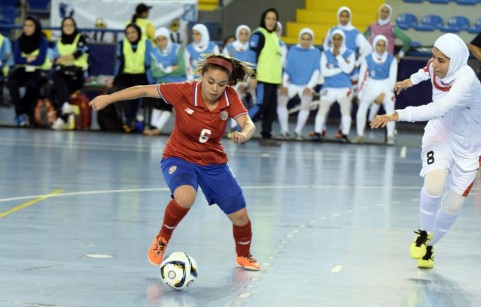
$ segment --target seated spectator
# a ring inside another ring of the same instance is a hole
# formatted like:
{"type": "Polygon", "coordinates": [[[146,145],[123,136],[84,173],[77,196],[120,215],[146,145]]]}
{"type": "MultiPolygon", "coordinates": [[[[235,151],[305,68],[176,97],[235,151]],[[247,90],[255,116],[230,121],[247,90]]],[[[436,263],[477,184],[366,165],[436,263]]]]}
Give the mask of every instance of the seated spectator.
{"type": "Polygon", "coordinates": [[[295,130],[295,136],[297,140],[303,140],[302,132],[310,113],[310,103],[313,101],[314,89],[319,79],[321,54],[319,49],[313,47],[314,33],[310,28],[303,28],[299,33],[299,43],[288,50],[287,57],[287,61],[283,76],[283,81],[279,91],[277,112],[281,129],[281,138],[286,139],[290,137],[288,126],[288,101],[296,96],[300,97],[301,103],[295,130]]]}
{"type": "Polygon", "coordinates": [[[185,63],[187,67],[187,76],[188,80],[192,80],[200,78],[195,74],[195,68],[197,64],[196,62],[201,59],[201,55],[204,54],[216,53],[217,54],[221,52],[218,46],[215,42],[210,41],[210,36],[208,30],[206,26],[202,24],[197,24],[192,27],[192,42],[189,44],[187,46],[184,53],[184,57],[185,63]]]}
{"type": "MultiPolygon", "coordinates": [[[[226,45],[223,50],[224,54],[242,61],[248,63],[253,63],[250,65],[255,66],[256,58],[256,53],[249,48],[249,41],[251,33],[251,29],[245,25],[239,25],[236,30],[235,40],[231,43],[226,45]]],[[[247,109],[253,104],[255,104],[255,86],[251,86],[252,77],[250,77],[244,82],[238,82],[234,88],[236,90],[244,105],[247,109]]],[[[237,126],[237,122],[233,119],[231,119],[231,133],[237,126]]]]}
{"type": "MultiPolygon", "coordinates": [[[[166,28],[161,26],[155,33],[155,38],[156,48],[153,49],[150,55],[151,57],[151,75],[153,79],[153,83],[157,84],[186,81],[186,66],[184,60],[184,48],[179,44],[171,42],[171,32],[166,28]]],[[[156,103],[153,104],[150,119],[150,123],[153,129],[147,126],[144,130],[144,134],[149,135],[159,135],[165,124],[166,124],[172,113],[172,105],[168,104],[162,99],[155,99],[156,103]]]]}
{"type": "Polygon", "coordinates": [[[22,33],[18,39],[14,41],[13,46],[14,63],[15,63],[14,69],[10,72],[7,84],[15,108],[16,118],[16,125],[20,127],[25,127],[29,125],[29,120],[33,123],[33,115],[36,102],[40,95],[40,88],[49,80],[52,63],[47,56],[48,46],[48,41],[43,35],[40,22],[34,16],[29,16],[24,20],[22,33]],[[26,87],[25,95],[21,98],[20,95],[20,87],[26,87]]]}
{"type": "MultiPolygon", "coordinates": [[[[359,99],[360,103],[357,113],[356,126],[357,124],[357,134],[356,143],[364,144],[364,133],[366,122],[366,118],[368,109],[372,104],[383,105],[386,113],[390,114],[394,112],[395,96],[393,91],[396,82],[397,72],[397,61],[392,54],[387,52],[388,44],[388,39],[383,35],[378,35],[374,38],[373,45],[374,52],[363,59],[360,68],[360,84],[359,99]]],[[[394,138],[395,122],[389,122],[387,125],[387,135],[386,144],[390,145],[394,145],[394,138]]]]}
{"type": "Polygon", "coordinates": [[[335,29],[331,34],[332,45],[321,54],[321,73],[325,80],[321,90],[320,105],[315,118],[315,124],[314,131],[310,134],[313,141],[322,141],[321,133],[325,123],[331,105],[336,101],[340,105],[341,117],[341,136],[338,140],[342,143],[349,143],[348,135],[350,131],[352,119],[351,118],[351,101],[353,92],[352,87],[353,87],[350,76],[355,64],[355,55],[353,51],[346,48],[344,31],[340,29],[335,29]]]}
{"type": "MultiPolygon", "coordinates": [[[[144,85],[148,84],[147,73],[150,67],[150,55],[152,51],[152,46],[150,41],[142,37],[141,29],[135,24],[129,24],[125,29],[125,37],[118,43],[116,53],[117,60],[115,72],[115,76],[113,82],[113,88],[110,92],[119,91],[137,85],[144,85]]],[[[125,101],[121,103],[123,114],[122,124],[124,132],[130,132],[134,130],[136,126],[136,116],[140,106],[140,102],[137,98],[136,102],[125,101]]]]}
{"type": "Polygon", "coordinates": [[[52,77],[53,83],[54,102],[56,106],[58,118],[51,128],[58,130],[64,129],[67,118],[65,113],[71,113],[69,104],[71,95],[83,87],[88,67],[89,48],[85,36],[78,32],[75,20],[71,17],[67,17],[62,20],[61,27],[61,37],[56,43],[53,52],[54,64],[52,77]]]}

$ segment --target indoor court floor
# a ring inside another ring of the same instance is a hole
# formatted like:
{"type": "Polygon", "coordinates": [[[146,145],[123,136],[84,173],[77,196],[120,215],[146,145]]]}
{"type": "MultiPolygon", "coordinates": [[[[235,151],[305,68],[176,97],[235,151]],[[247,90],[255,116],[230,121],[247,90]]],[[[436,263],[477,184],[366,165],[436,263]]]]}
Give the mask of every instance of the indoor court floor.
{"type": "Polygon", "coordinates": [[[346,145],[334,143],[285,142],[279,147],[261,147],[255,139],[241,146],[224,140],[225,149],[230,158],[229,164],[243,188],[253,228],[252,252],[263,267],[258,273],[236,268],[232,225],[217,206],[208,206],[200,190],[195,205],[176,230],[166,252],[183,251],[193,256],[198,263],[199,277],[187,291],[171,291],[161,283],[159,269],[147,262],[146,253],[162,222],[163,210],[171,197],[160,171],[160,157],[168,137],[147,137],[137,134],[130,134],[32,129],[0,128],[0,306],[213,306],[481,306],[481,189],[477,182],[456,224],[436,247],[434,270],[420,270],[409,256],[409,246],[419,225],[418,200],[422,179],[419,175],[421,133],[417,132],[400,132],[395,146],[373,145],[346,145]]]}

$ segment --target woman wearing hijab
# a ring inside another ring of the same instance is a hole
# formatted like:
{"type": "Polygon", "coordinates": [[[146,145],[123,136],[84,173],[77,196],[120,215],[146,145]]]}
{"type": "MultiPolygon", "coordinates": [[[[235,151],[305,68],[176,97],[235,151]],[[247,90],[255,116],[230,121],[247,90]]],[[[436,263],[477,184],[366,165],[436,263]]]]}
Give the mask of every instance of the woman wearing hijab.
{"type": "Polygon", "coordinates": [[[481,160],[481,139],[478,134],[481,129],[481,85],[472,68],[467,65],[469,54],[468,48],[461,38],[454,34],[449,33],[441,36],[435,41],[432,51],[433,55],[426,66],[406,80],[396,83],[395,89],[397,93],[426,80],[431,80],[433,101],[425,105],[397,110],[393,113],[375,117],[371,124],[372,128],[384,127],[390,121],[427,121],[422,142],[422,168],[420,175],[424,177],[424,183],[420,196],[420,218],[421,226],[411,247],[410,252],[412,258],[418,259],[418,268],[432,268],[434,264],[434,246],[448,231],[457,219],[463,204],[473,185],[481,160]]]}
{"type": "MultiPolygon", "coordinates": [[[[345,33],[345,46],[354,52],[355,60],[355,64],[350,76],[352,84],[353,95],[351,95],[351,99],[355,99],[357,96],[359,72],[359,67],[362,59],[372,52],[372,47],[368,41],[357,28],[354,27],[351,22],[352,16],[351,10],[347,6],[343,6],[338,9],[337,13],[338,25],[335,26],[328,30],[323,43],[324,50],[326,50],[330,47],[333,30],[340,29],[345,33]]],[[[342,125],[336,136],[342,142],[342,125]]]]}
{"type": "MultiPolygon", "coordinates": [[[[395,96],[393,90],[396,82],[397,74],[397,62],[393,55],[387,52],[389,45],[388,39],[383,35],[378,35],[374,38],[373,45],[374,52],[363,59],[360,68],[359,105],[356,118],[357,134],[356,143],[360,144],[364,143],[364,133],[368,108],[373,104],[380,105],[382,104],[386,113],[390,113],[394,112],[395,96]]],[[[386,145],[394,145],[394,135],[395,123],[391,122],[387,124],[387,134],[386,145]]]]}
{"type": "MultiPolygon", "coordinates": [[[[362,59],[372,52],[372,48],[368,41],[361,33],[358,29],[353,26],[351,22],[352,16],[351,10],[345,6],[341,6],[337,12],[337,16],[339,24],[328,30],[323,45],[325,51],[331,46],[331,38],[334,30],[340,29],[344,32],[345,36],[345,44],[346,48],[352,50],[355,55],[355,68],[359,67],[362,59]]],[[[351,74],[351,78],[353,81],[353,85],[357,85],[358,75],[358,69],[354,69],[351,74]]]]}
{"type": "Polygon", "coordinates": [[[313,47],[314,33],[310,28],[303,28],[299,33],[299,43],[289,49],[287,56],[287,61],[283,76],[283,81],[279,90],[279,94],[277,112],[281,129],[281,135],[284,139],[289,137],[288,126],[288,111],[287,107],[288,101],[297,95],[300,99],[301,103],[300,109],[295,130],[295,135],[297,140],[303,140],[302,131],[307,121],[310,111],[310,104],[312,101],[314,93],[314,89],[319,79],[321,54],[319,49],[313,47]]]}
{"type": "Polygon", "coordinates": [[[210,40],[210,36],[208,30],[206,26],[202,24],[197,24],[192,27],[192,39],[193,41],[189,44],[187,46],[184,53],[184,59],[187,66],[187,76],[188,80],[198,79],[200,77],[195,75],[196,62],[202,58],[202,54],[220,53],[220,50],[217,44],[211,41],[210,40]]]}
{"type": "MultiPolygon", "coordinates": [[[[147,73],[150,67],[150,55],[152,51],[152,47],[151,42],[142,36],[141,29],[135,24],[129,24],[125,30],[125,37],[118,43],[116,52],[117,60],[115,77],[113,81],[114,91],[119,91],[126,88],[137,85],[143,85],[148,84],[147,73]]],[[[126,101],[121,104],[123,111],[123,130],[130,133],[136,125],[136,116],[141,102],[137,100],[133,102],[126,101]]]]}
{"type": "Polygon", "coordinates": [[[378,14],[378,21],[374,22],[368,27],[364,33],[364,35],[369,41],[372,45],[374,38],[378,35],[383,35],[387,38],[388,42],[388,46],[387,50],[390,54],[394,55],[395,39],[398,39],[402,41],[402,46],[398,53],[395,56],[399,63],[400,60],[410,48],[411,39],[408,34],[400,29],[396,26],[390,21],[392,14],[392,10],[391,6],[387,4],[383,4],[380,8],[378,14]]]}
{"type": "Polygon", "coordinates": [[[69,105],[71,95],[82,88],[85,82],[85,78],[87,73],[88,65],[89,48],[85,36],[78,32],[75,20],[71,17],[67,17],[62,20],[61,27],[61,37],[56,43],[53,51],[54,63],[54,71],[52,75],[53,85],[56,96],[55,103],[57,107],[57,114],[60,115],[52,126],[53,129],[61,129],[65,128],[66,114],[62,113],[71,113],[71,108],[69,105]]]}
{"type": "MultiPolygon", "coordinates": [[[[184,60],[184,48],[179,44],[172,42],[170,32],[167,28],[161,27],[155,31],[155,38],[156,48],[153,49],[150,55],[151,59],[151,74],[153,79],[153,83],[156,84],[187,81],[186,66],[184,60]]],[[[156,99],[161,102],[153,104],[153,107],[150,118],[150,120],[145,121],[154,128],[147,127],[144,130],[144,134],[149,135],[159,135],[162,129],[172,114],[172,105],[166,103],[161,99],[156,99]]]]}
{"type": "Polygon", "coordinates": [[[267,146],[280,146],[279,142],[272,139],[272,126],[277,114],[278,92],[278,87],[282,82],[282,58],[281,47],[279,41],[279,37],[276,32],[277,24],[279,17],[277,12],[273,7],[263,12],[260,23],[260,27],[255,30],[250,39],[250,47],[256,54],[256,78],[257,82],[256,89],[256,104],[249,109],[249,116],[255,121],[262,118],[262,125],[260,145],[267,146]]]}
{"type": "Polygon", "coordinates": [[[326,117],[332,104],[337,101],[340,105],[341,117],[341,138],[338,140],[343,143],[349,143],[348,137],[352,121],[351,116],[352,83],[349,76],[354,67],[354,52],[345,46],[345,35],[342,29],[336,29],[331,33],[332,45],[321,54],[321,66],[320,71],[325,80],[321,92],[320,103],[318,111],[315,118],[315,122],[314,131],[310,133],[312,141],[322,141],[321,133],[326,121],[326,117]]]}
{"type": "Polygon", "coordinates": [[[41,23],[34,17],[30,16],[25,19],[23,26],[23,31],[21,35],[13,44],[13,52],[15,67],[9,76],[7,84],[14,106],[15,104],[16,120],[17,126],[22,127],[28,126],[29,120],[33,121],[33,116],[35,104],[39,96],[41,87],[48,81],[51,67],[51,62],[47,55],[48,43],[42,32],[41,23]],[[26,89],[25,94],[21,99],[19,90],[24,85],[26,89]]]}
{"type": "MultiPolygon", "coordinates": [[[[246,25],[241,25],[237,27],[235,34],[235,41],[229,44],[223,49],[223,53],[228,56],[233,57],[244,62],[249,63],[256,63],[256,54],[249,47],[249,41],[251,34],[251,29],[246,25]]],[[[250,86],[252,78],[248,78],[245,82],[240,82],[236,84],[235,89],[239,95],[246,108],[248,108],[249,104],[246,100],[247,95],[248,91],[250,97],[249,101],[255,104],[255,86],[250,86]]],[[[231,130],[234,130],[237,126],[237,122],[233,119],[231,119],[231,130]]]]}

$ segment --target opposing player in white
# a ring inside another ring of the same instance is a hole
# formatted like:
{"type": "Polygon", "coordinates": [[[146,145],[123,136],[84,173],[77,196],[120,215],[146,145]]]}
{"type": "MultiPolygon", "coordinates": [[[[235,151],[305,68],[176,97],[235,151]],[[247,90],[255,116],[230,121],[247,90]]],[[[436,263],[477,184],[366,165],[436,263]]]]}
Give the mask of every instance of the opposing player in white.
{"type": "MultiPolygon", "coordinates": [[[[383,105],[385,112],[388,114],[394,113],[395,97],[393,90],[396,82],[397,70],[397,61],[395,57],[387,52],[388,39],[383,35],[377,35],[373,40],[373,46],[374,52],[362,59],[360,68],[359,105],[356,118],[357,136],[356,143],[364,143],[364,133],[366,122],[367,111],[372,104],[383,105]]],[[[389,146],[394,144],[394,135],[395,123],[390,121],[387,125],[387,137],[386,142],[389,146]]]]}
{"type": "Polygon", "coordinates": [[[371,124],[372,128],[383,127],[390,121],[429,121],[425,129],[422,144],[422,160],[423,166],[420,175],[425,177],[420,197],[420,213],[421,229],[417,232],[418,236],[411,246],[411,257],[418,259],[418,268],[430,268],[434,267],[433,247],[448,231],[457,219],[463,204],[473,185],[480,164],[481,148],[481,85],[474,72],[467,64],[469,53],[467,46],[457,35],[449,33],[441,36],[434,43],[432,59],[428,61],[427,65],[409,78],[396,84],[395,90],[399,92],[430,78],[433,86],[433,102],[420,106],[397,110],[393,113],[375,117],[371,124]]]}
{"type": "Polygon", "coordinates": [[[299,43],[289,49],[287,56],[287,61],[283,76],[282,84],[279,91],[277,111],[279,122],[281,129],[281,135],[284,139],[289,137],[288,120],[288,101],[297,95],[300,99],[301,103],[295,130],[296,140],[302,140],[302,131],[307,121],[310,111],[310,104],[312,101],[314,93],[314,89],[319,79],[321,54],[319,49],[313,47],[314,33],[310,28],[302,28],[299,33],[299,43]]]}

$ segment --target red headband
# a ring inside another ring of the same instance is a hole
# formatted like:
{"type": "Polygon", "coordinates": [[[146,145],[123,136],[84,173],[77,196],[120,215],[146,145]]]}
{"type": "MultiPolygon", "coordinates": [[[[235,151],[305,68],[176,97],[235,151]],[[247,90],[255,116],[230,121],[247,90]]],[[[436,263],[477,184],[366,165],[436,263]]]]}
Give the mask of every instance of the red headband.
{"type": "Polygon", "coordinates": [[[229,74],[231,74],[233,70],[232,64],[222,58],[212,57],[205,61],[205,64],[215,64],[223,67],[228,70],[229,74]]]}

